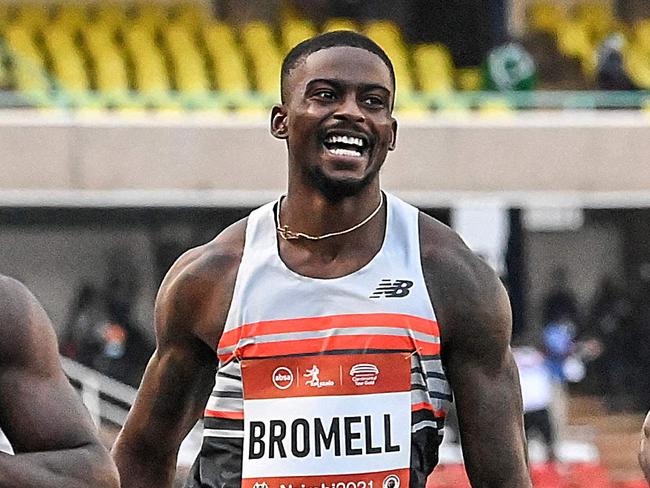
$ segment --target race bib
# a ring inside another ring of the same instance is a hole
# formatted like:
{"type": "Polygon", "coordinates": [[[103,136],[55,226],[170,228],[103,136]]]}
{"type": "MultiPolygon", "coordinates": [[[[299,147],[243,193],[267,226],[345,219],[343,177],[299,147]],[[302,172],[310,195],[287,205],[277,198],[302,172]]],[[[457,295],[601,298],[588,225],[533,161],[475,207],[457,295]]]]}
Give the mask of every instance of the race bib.
{"type": "Polygon", "coordinates": [[[241,365],[244,391],[244,438],[242,476],[242,488],[390,488],[409,487],[411,432],[410,356],[407,352],[370,355],[326,355],[285,358],[251,359],[243,360],[241,365]]]}

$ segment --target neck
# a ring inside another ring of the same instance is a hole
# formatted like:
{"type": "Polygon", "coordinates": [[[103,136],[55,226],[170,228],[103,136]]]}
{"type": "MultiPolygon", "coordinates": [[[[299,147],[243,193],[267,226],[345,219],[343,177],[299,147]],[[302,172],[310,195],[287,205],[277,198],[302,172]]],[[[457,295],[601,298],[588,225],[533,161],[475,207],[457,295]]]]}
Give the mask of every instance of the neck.
{"type": "MultiPolygon", "coordinates": [[[[382,200],[378,184],[370,184],[357,194],[334,200],[317,191],[310,190],[306,191],[302,188],[289,188],[286,198],[282,202],[280,217],[281,225],[286,225],[293,231],[316,236],[343,231],[362,222],[376,210],[382,200]]],[[[350,233],[351,237],[356,240],[365,227],[369,226],[374,220],[381,221],[381,213],[362,227],[350,233]]],[[[339,236],[332,238],[337,240],[339,236]]]]}

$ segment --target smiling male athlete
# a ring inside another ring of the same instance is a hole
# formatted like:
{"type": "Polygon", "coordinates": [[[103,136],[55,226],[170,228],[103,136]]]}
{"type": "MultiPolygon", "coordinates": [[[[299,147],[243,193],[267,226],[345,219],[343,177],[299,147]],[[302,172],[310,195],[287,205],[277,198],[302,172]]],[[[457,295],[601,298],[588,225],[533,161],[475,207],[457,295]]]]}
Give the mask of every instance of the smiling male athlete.
{"type": "Polygon", "coordinates": [[[98,439],[90,417],[61,369],[55,335],[47,315],[31,293],[23,285],[12,279],[0,275],[0,426],[11,443],[15,455],[0,453],[0,488],[117,488],[119,484],[116,469],[108,453],[98,439]]]}
{"type": "Polygon", "coordinates": [[[376,488],[423,487],[437,462],[445,412],[455,394],[467,470],[474,487],[531,487],[527,471],[519,381],[509,346],[511,316],[506,292],[492,270],[469,251],[453,231],[380,189],[379,172],[388,152],[395,147],[397,125],[392,115],[395,81],[391,62],[375,42],[351,32],[334,32],[305,41],[290,52],[282,67],[282,104],[272,109],[271,134],[287,142],[289,173],[287,196],[254,211],[248,218],[231,226],[212,242],[183,254],[165,278],[157,299],[155,322],[158,342],[130,416],[116,444],[115,455],[124,488],[171,487],[178,448],[187,431],[204,414],[204,442],[186,487],[294,488],[317,487],[376,488]]]}

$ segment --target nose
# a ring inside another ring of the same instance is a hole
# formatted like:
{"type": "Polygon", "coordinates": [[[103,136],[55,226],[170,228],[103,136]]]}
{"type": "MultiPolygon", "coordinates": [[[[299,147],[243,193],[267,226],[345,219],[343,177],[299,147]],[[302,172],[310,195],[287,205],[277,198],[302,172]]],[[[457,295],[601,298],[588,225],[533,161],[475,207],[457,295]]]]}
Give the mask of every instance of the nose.
{"type": "Polygon", "coordinates": [[[347,94],[341,101],[333,117],[340,120],[348,120],[356,122],[365,122],[365,116],[359,105],[357,98],[354,94],[347,94]]]}

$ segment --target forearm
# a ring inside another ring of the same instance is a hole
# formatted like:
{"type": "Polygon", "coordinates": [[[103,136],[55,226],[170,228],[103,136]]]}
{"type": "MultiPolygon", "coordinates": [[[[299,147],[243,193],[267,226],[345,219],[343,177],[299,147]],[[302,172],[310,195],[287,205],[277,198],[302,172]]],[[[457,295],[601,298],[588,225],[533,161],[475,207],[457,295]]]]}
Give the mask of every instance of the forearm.
{"type": "Polygon", "coordinates": [[[164,455],[159,453],[154,453],[151,449],[146,453],[133,449],[126,443],[118,438],[112,452],[113,458],[120,474],[121,488],[172,488],[176,470],[176,456],[169,454],[164,455]]]}
{"type": "Polygon", "coordinates": [[[529,488],[531,484],[527,464],[526,442],[523,427],[521,397],[517,372],[513,363],[491,377],[485,376],[479,382],[484,386],[475,391],[482,391],[481,396],[471,393],[464,398],[457,398],[462,405],[458,405],[463,447],[467,470],[473,486],[484,488],[529,488]],[[460,419],[460,412],[464,413],[460,419]]]}
{"type": "Polygon", "coordinates": [[[84,446],[78,448],[63,450],[12,455],[0,453],[0,488],[119,488],[118,476],[106,452],[97,446],[84,446]]]}

